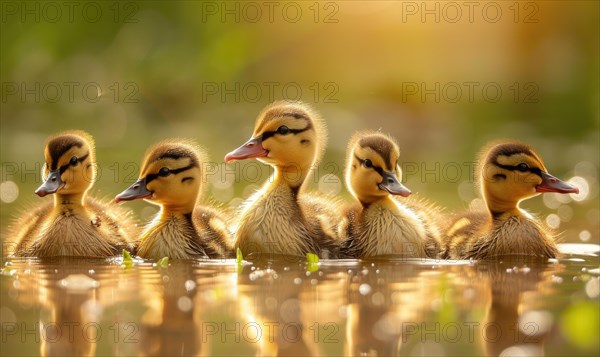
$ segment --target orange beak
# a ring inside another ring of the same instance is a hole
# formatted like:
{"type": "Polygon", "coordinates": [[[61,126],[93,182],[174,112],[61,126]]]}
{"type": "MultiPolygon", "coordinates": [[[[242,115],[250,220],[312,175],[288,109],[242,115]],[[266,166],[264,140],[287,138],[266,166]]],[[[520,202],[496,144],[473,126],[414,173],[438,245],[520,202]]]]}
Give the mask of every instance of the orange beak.
{"type": "Polygon", "coordinates": [[[578,194],[580,189],[555,177],[545,172],[542,172],[542,183],[536,186],[536,191],[542,193],[548,192],[565,193],[573,193],[578,194]]]}
{"type": "Polygon", "coordinates": [[[233,151],[227,154],[224,159],[226,163],[237,160],[241,160],[253,158],[264,157],[268,155],[269,151],[263,148],[262,143],[262,137],[258,136],[250,139],[245,143],[241,146],[233,151]]]}

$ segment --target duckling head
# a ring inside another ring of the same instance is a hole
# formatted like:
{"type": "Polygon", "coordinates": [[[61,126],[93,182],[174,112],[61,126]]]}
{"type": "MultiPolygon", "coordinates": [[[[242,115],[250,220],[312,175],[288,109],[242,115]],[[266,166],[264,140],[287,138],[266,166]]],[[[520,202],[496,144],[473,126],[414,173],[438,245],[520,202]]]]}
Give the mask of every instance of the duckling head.
{"type": "Polygon", "coordinates": [[[377,132],[358,132],[351,139],[347,150],[346,179],[347,186],[352,194],[364,205],[370,204],[386,198],[390,195],[399,195],[405,197],[411,194],[411,191],[400,183],[401,177],[401,170],[398,164],[400,152],[398,146],[390,136],[377,132]]]}
{"type": "Polygon", "coordinates": [[[79,195],[83,196],[88,189],[93,185],[96,177],[95,156],[94,141],[91,135],[83,131],[65,131],[49,138],[46,143],[44,151],[45,163],[42,170],[42,178],[44,182],[35,192],[40,197],[55,193],[62,196],[75,196],[79,195]]]}
{"type": "Polygon", "coordinates": [[[126,201],[138,199],[144,199],[151,203],[162,206],[166,211],[186,214],[193,210],[201,190],[202,179],[201,164],[208,161],[206,155],[203,150],[196,146],[193,142],[176,139],[169,139],[161,142],[149,148],[145,155],[140,173],[139,179],[115,198],[116,202],[126,201]]]}
{"type": "Polygon", "coordinates": [[[300,184],[311,169],[320,161],[327,137],[325,124],[318,113],[306,104],[300,102],[284,101],[278,101],[267,106],[258,116],[253,134],[250,140],[225,156],[225,162],[255,158],[262,162],[273,166],[279,171],[294,172],[300,184]]]}
{"type": "Polygon", "coordinates": [[[520,201],[545,192],[568,193],[578,193],[579,189],[549,174],[540,156],[528,145],[517,142],[491,143],[482,153],[482,157],[479,161],[480,187],[487,204],[492,213],[501,213],[517,208],[520,201]]]}

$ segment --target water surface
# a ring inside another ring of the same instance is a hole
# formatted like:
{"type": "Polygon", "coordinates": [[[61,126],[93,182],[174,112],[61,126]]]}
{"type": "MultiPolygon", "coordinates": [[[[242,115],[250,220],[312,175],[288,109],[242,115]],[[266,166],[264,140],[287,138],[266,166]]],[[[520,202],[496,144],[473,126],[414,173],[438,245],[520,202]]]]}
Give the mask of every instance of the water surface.
{"type": "Polygon", "coordinates": [[[125,266],[120,259],[13,259],[5,264],[0,281],[1,291],[2,354],[22,356],[41,355],[218,355],[404,355],[408,356],[497,355],[599,355],[599,261],[597,245],[564,245],[561,259],[546,262],[510,257],[491,262],[412,260],[389,257],[367,261],[349,260],[321,261],[317,267],[296,258],[278,257],[239,266],[234,260],[171,261],[166,268],[141,259],[125,266]]]}

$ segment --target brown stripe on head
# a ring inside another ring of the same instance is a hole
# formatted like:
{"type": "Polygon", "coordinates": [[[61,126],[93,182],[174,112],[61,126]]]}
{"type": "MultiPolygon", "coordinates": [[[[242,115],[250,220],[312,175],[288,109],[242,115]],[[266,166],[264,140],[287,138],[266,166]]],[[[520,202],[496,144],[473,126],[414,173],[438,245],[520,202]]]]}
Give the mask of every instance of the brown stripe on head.
{"type": "Polygon", "coordinates": [[[257,119],[255,130],[255,135],[263,131],[265,126],[271,121],[277,118],[284,117],[289,117],[306,121],[310,123],[312,122],[311,117],[312,117],[311,113],[312,109],[305,104],[300,102],[286,101],[277,101],[270,104],[262,110],[257,119]]]}
{"type": "Polygon", "coordinates": [[[55,170],[57,169],[59,158],[72,148],[75,147],[81,148],[86,145],[89,147],[89,153],[91,161],[94,161],[95,157],[94,152],[94,141],[91,135],[87,132],[76,130],[68,131],[62,132],[51,137],[47,141],[46,146],[46,150],[52,161],[50,164],[50,170],[55,170]]]}
{"type": "Polygon", "coordinates": [[[156,177],[163,164],[166,164],[172,172],[186,172],[186,175],[181,178],[185,180],[187,176],[191,176],[188,170],[196,169],[195,171],[200,170],[200,175],[199,180],[200,190],[199,197],[206,186],[201,183],[205,182],[207,173],[205,169],[204,165],[209,163],[209,158],[205,150],[192,139],[178,138],[169,138],[159,142],[147,149],[143,163],[140,172],[140,179],[147,178],[151,175],[156,177]],[[169,162],[161,162],[161,160],[184,160],[181,162],[173,163],[177,167],[173,167],[169,162]]]}
{"type": "Polygon", "coordinates": [[[538,162],[541,170],[543,171],[547,171],[541,158],[530,145],[515,140],[507,139],[501,139],[499,140],[495,140],[489,143],[480,151],[476,167],[476,175],[478,186],[481,187],[482,172],[485,165],[498,165],[498,157],[509,157],[521,154],[526,155],[538,162]]]}
{"type": "Polygon", "coordinates": [[[370,134],[372,135],[365,136],[359,139],[358,144],[363,148],[367,147],[379,154],[384,161],[386,165],[386,169],[389,171],[393,171],[397,163],[392,162],[392,153],[399,151],[397,146],[390,138],[383,134],[370,134]]]}
{"type": "Polygon", "coordinates": [[[185,158],[189,158],[191,167],[199,167],[201,162],[207,161],[206,156],[201,149],[190,140],[182,139],[169,139],[160,142],[147,150],[146,157],[145,166],[153,162],[163,159],[170,159],[177,160],[185,158]]]}
{"type": "Polygon", "coordinates": [[[315,130],[317,140],[316,147],[315,161],[313,166],[317,164],[320,160],[327,142],[327,128],[325,123],[320,114],[308,104],[298,101],[281,100],[272,103],[266,106],[259,114],[256,121],[253,136],[260,135],[271,121],[284,117],[293,118],[300,122],[305,121],[309,130],[315,130]]]}

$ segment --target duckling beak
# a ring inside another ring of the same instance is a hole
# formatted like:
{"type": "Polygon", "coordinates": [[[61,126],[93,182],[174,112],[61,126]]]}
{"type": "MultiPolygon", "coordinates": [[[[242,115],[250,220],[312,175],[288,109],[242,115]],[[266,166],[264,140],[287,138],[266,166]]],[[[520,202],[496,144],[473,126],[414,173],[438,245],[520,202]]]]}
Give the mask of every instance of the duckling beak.
{"type": "Polygon", "coordinates": [[[151,197],[152,192],[147,190],[145,178],[144,179],[140,179],[133,184],[128,188],[119,194],[115,198],[115,202],[118,203],[124,201],[128,201],[138,199],[143,199],[151,197]]]}
{"type": "Polygon", "coordinates": [[[390,172],[383,172],[383,181],[377,185],[382,190],[384,190],[394,195],[399,195],[403,197],[409,196],[412,192],[406,187],[399,182],[395,174],[390,172]]]}
{"type": "Polygon", "coordinates": [[[269,152],[262,146],[262,138],[260,135],[249,140],[244,144],[238,148],[231,152],[226,155],[224,159],[227,163],[237,160],[242,160],[252,158],[264,157],[268,155],[269,152]]]}
{"type": "Polygon", "coordinates": [[[541,175],[542,179],[542,183],[536,186],[536,192],[545,193],[545,192],[568,193],[573,193],[578,194],[580,189],[555,177],[546,172],[542,172],[541,175]]]}
{"type": "Polygon", "coordinates": [[[60,170],[56,170],[54,171],[50,171],[49,175],[45,181],[35,192],[38,196],[43,197],[47,195],[47,194],[51,194],[55,193],[64,187],[65,185],[60,176],[60,170]]]}

